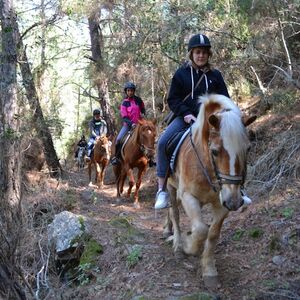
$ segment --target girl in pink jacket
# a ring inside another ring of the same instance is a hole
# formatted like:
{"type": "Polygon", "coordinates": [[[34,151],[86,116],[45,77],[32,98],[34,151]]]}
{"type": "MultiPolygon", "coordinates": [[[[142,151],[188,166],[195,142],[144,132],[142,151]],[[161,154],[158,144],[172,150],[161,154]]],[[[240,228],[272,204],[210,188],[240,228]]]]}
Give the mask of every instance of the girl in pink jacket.
{"type": "Polygon", "coordinates": [[[114,165],[118,164],[119,160],[119,156],[121,148],[121,144],[120,142],[127,132],[134,126],[135,126],[145,113],[145,108],[144,103],[141,98],[135,96],[136,86],[131,82],[127,82],[124,86],[124,91],[126,95],[122,102],[120,109],[122,119],[123,123],[122,127],[116,139],[115,147],[115,156],[111,159],[111,163],[114,165]]]}

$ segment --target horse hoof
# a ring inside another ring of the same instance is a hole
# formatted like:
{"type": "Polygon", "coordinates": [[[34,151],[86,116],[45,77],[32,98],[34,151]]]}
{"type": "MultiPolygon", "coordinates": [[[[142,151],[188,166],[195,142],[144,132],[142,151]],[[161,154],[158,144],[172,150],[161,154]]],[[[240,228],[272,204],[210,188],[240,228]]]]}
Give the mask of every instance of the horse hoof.
{"type": "Polygon", "coordinates": [[[163,232],[163,239],[164,239],[168,242],[173,240],[173,233],[169,231],[165,231],[167,232],[163,232]]]}
{"type": "Polygon", "coordinates": [[[134,208],[138,209],[141,208],[140,204],[138,203],[134,203],[134,208]]]}
{"type": "Polygon", "coordinates": [[[207,288],[219,288],[221,285],[219,279],[219,277],[217,276],[203,276],[204,283],[207,288]]]}
{"type": "Polygon", "coordinates": [[[169,236],[165,237],[167,243],[169,243],[173,242],[174,238],[174,235],[167,235],[169,236]]]}
{"type": "Polygon", "coordinates": [[[91,181],[88,185],[89,187],[93,187],[93,185],[91,181]]]}

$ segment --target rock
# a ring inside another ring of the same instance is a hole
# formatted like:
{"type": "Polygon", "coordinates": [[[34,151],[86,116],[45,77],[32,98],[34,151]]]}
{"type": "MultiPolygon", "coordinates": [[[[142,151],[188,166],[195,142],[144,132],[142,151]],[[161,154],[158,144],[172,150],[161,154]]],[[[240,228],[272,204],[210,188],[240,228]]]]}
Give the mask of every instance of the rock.
{"type": "Polygon", "coordinates": [[[52,223],[48,227],[48,240],[50,244],[55,246],[56,253],[58,253],[67,249],[71,247],[76,247],[76,241],[83,233],[87,233],[87,225],[83,217],[79,216],[67,211],[64,211],[56,215],[52,223]]]}
{"type": "Polygon", "coordinates": [[[279,256],[275,256],[272,258],[272,262],[277,265],[279,266],[283,264],[286,259],[285,257],[278,255],[279,256]]]}

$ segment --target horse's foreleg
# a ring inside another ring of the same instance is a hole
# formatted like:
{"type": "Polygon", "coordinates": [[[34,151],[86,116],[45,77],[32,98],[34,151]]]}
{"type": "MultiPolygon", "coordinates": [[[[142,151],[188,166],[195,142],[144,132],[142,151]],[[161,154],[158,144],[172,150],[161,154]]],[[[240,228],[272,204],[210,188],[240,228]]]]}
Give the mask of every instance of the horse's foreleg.
{"type": "Polygon", "coordinates": [[[127,192],[127,197],[130,197],[132,189],[132,186],[133,188],[135,182],[134,179],[133,170],[130,168],[128,168],[127,172],[127,176],[129,180],[128,185],[129,183],[129,186],[127,192]]]}
{"type": "Polygon", "coordinates": [[[172,221],[170,215],[170,209],[169,209],[166,217],[165,220],[163,227],[163,238],[167,238],[166,239],[172,235],[173,234],[173,230],[172,221]]]}
{"type": "Polygon", "coordinates": [[[212,223],[209,229],[202,256],[202,273],[206,286],[215,286],[218,282],[218,276],[217,278],[218,273],[215,264],[214,254],[216,245],[219,237],[222,225],[224,220],[228,214],[228,210],[222,206],[218,204],[212,207],[213,219],[212,223]]]}
{"type": "Polygon", "coordinates": [[[180,226],[180,222],[179,209],[177,199],[177,190],[173,187],[169,185],[168,184],[168,189],[170,196],[171,207],[169,210],[169,214],[168,214],[172,222],[173,232],[174,230],[173,239],[173,244],[174,252],[181,252],[182,250],[182,243],[180,226]]]}
{"type": "Polygon", "coordinates": [[[101,187],[100,175],[101,171],[99,163],[95,162],[95,173],[96,171],[95,177],[95,181],[96,183],[99,188],[101,187]]]}
{"type": "Polygon", "coordinates": [[[127,176],[127,172],[123,169],[122,169],[120,177],[120,184],[119,186],[121,195],[123,193],[125,181],[127,176]]]}
{"type": "Polygon", "coordinates": [[[89,185],[92,185],[91,174],[92,170],[90,169],[92,169],[91,162],[89,162],[88,167],[88,171],[89,181],[89,185]]]}
{"type": "Polygon", "coordinates": [[[138,170],[137,180],[136,183],[136,187],[134,195],[134,205],[137,207],[139,207],[139,201],[138,203],[139,199],[138,194],[141,184],[142,180],[142,178],[144,175],[146,171],[146,168],[147,166],[144,167],[138,170]]]}
{"type": "Polygon", "coordinates": [[[108,164],[108,161],[104,161],[104,163],[103,161],[101,165],[100,178],[100,186],[103,186],[104,182],[104,177],[106,168],[108,164]]]}
{"type": "Polygon", "coordinates": [[[182,196],[182,203],[183,207],[191,222],[191,231],[187,233],[183,236],[183,243],[184,253],[194,255],[198,254],[201,244],[202,246],[207,237],[208,230],[208,226],[202,221],[201,210],[199,200],[190,194],[191,193],[184,192],[182,196]]]}

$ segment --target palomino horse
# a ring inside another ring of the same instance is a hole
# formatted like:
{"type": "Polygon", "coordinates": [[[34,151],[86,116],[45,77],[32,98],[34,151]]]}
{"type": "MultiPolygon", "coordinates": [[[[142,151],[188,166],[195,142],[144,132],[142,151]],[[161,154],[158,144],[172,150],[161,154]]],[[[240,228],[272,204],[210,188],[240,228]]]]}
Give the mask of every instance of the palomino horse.
{"type": "Polygon", "coordinates": [[[84,159],[86,151],[86,148],[84,147],[79,147],[77,157],[77,164],[78,170],[80,170],[84,168],[85,163],[84,159]]]}
{"type": "Polygon", "coordinates": [[[142,180],[143,175],[146,171],[149,159],[153,157],[155,153],[155,149],[156,127],[156,121],[152,121],[143,119],[139,121],[134,130],[130,133],[130,137],[122,148],[121,152],[122,158],[121,162],[118,165],[114,166],[114,171],[116,179],[117,193],[117,197],[119,198],[123,191],[124,183],[127,176],[129,179],[129,187],[127,191],[127,197],[130,197],[131,193],[133,187],[135,182],[133,174],[133,169],[137,168],[138,170],[135,193],[134,194],[134,206],[139,208],[139,200],[138,193],[142,180]]]}
{"type": "Polygon", "coordinates": [[[111,141],[105,136],[98,136],[95,140],[95,144],[91,158],[90,162],[88,163],[89,183],[90,187],[92,185],[91,174],[92,164],[96,165],[95,166],[95,181],[99,188],[103,185],[103,183],[106,167],[108,166],[110,158],[111,150],[111,141]]]}
{"type": "Polygon", "coordinates": [[[170,234],[173,228],[173,247],[175,252],[182,252],[193,255],[200,254],[200,247],[203,246],[202,261],[202,273],[205,284],[210,287],[218,284],[218,274],[215,264],[214,253],[222,225],[229,212],[237,210],[243,203],[241,192],[246,174],[246,162],[248,149],[250,144],[245,127],[252,123],[257,117],[242,117],[240,110],[229,98],[221,95],[210,95],[199,98],[202,104],[196,122],[189,128],[190,132],[183,142],[178,154],[176,167],[169,179],[167,187],[170,193],[171,205],[164,229],[164,235],[170,234]],[[187,233],[181,233],[179,222],[179,206],[180,202],[191,223],[191,230],[187,233]],[[201,215],[201,207],[207,204],[211,204],[213,221],[209,227],[203,221],[201,215]]]}

